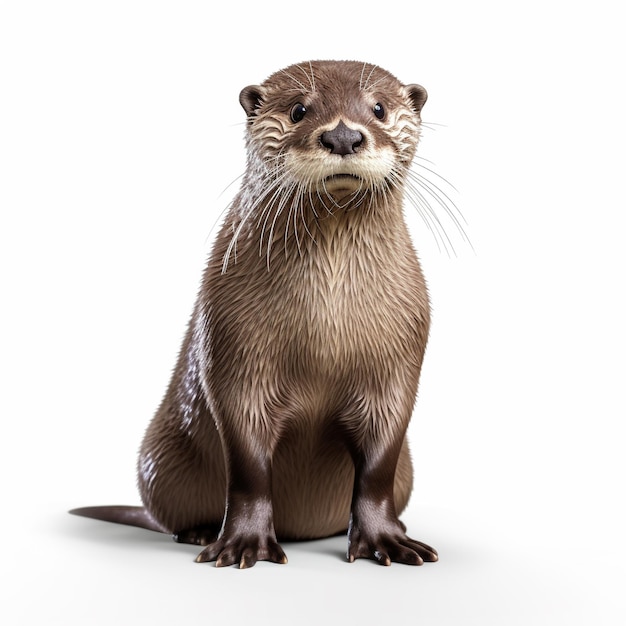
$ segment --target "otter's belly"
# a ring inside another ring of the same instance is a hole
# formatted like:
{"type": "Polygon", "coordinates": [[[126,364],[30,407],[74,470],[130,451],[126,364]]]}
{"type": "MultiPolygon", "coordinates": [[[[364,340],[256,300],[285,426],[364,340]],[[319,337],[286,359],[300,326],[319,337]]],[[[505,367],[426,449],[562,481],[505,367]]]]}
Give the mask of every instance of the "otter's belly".
{"type": "Polygon", "coordinates": [[[325,438],[321,431],[316,433],[299,431],[289,433],[285,439],[279,443],[275,451],[272,466],[272,494],[274,509],[274,519],[277,536],[286,539],[309,539],[329,536],[345,531],[348,526],[354,478],[353,462],[344,445],[335,438],[325,438]]]}
{"type": "MultiPolygon", "coordinates": [[[[298,435],[292,434],[279,444],[275,452],[272,467],[272,492],[276,533],[279,538],[289,540],[321,538],[344,532],[348,526],[354,479],[354,468],[352,460],[345,447],[338,438],[321,435],[315,440],[308,431],[298,435]]],[[[394,484],[394,502],[397,514],[401,514],[407,505],[413,487],[413,469],[406,438],[400,451],[394,484]]]]}

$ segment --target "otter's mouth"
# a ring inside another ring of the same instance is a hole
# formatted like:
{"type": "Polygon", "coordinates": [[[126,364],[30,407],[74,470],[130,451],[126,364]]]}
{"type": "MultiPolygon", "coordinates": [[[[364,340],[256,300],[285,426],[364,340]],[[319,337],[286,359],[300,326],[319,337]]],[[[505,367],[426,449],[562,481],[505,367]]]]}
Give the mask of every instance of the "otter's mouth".
{"type": "Polygon", "coordinates": [[[351,180],[355,182],[360,182],[361,180],[357,175],[345,173],[341,173],[339,174],[335,174],[326,178],[325,181],[326,182],[332,181],[351,180]]]}

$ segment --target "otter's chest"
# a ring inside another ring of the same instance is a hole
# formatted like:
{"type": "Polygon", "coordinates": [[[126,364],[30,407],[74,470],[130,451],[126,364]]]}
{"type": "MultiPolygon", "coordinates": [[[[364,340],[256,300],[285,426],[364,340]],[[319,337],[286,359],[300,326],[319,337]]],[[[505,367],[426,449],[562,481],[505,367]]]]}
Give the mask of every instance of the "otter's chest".
{"type": "Polygon", "coordinates": [[[291,301],[299,303],[295,310],[290,312],[294,322],[290,335],[293,343],[311,362],[316,360],[333,367],[343,363],[350,367],[357,361],[397,359],[399,355],[415,351],[425,344],[429,317],[428,299],[425,285],[418,261],[410,246],[398,246],[392,241],[370,241],[338,233],[321,240],[302,263],[296,279],[290,282],[291,301]]]}

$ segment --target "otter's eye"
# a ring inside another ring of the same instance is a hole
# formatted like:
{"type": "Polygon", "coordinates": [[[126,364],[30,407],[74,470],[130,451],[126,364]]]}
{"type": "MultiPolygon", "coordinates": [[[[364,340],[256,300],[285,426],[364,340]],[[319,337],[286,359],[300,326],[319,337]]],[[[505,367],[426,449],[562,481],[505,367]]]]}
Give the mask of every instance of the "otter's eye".
{"type": "Polygon", "coordinates": [[[385,114],[385,111],[381,103],[376,103],[373,109],[375,116],[379,119],[383,119],[385,114]]]}
{"type": "Polygon", "coordinates": [[[292,122],[297,123],[303,119],[307,111],[306,107],[302,103],[298,103],[291,109],[291,113],[290,115],[292,122]]]}

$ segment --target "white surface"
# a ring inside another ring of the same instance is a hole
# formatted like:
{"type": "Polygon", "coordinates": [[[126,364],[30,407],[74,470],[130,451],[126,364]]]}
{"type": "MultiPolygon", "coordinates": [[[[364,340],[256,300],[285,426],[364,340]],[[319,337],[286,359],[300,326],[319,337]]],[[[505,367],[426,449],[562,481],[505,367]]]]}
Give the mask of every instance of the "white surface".
{"type": "Polygon", "coordinates": [[[484,1],[420,3],[407,15],[406,3],[232,3],[213,10],[204,2],[6,2],[0,6],[0,227],[2,431],[0,453],[2,560],[0,622],[10,624],[376,623],[516,625],[625,623],[624,416],[624,145],[623,34],[615,3],[524,2],[517,5],[484,1]],[[242,114],[237,101],[239,90],[285,65],[310,58],[353,58],[378,63],[406,82],[420,82],[430,91],[423,118],[438,130],[426,130],[420,153],[459,189],[453,196],[467,218],[476,255],[457,238],[457,258],[442,256],[419,219],[412,221],[434,304],[434,323],[411,438],[418,481],[405,519],[412,534],[440,549],[441,562],[419,568],[342,562],[346,539],[287,545],[288,566],[260,564],[248,572],[194,564],[195,547],[174,545],[167,537],[67,516],[65,510],[80,505],[139,502],[134,484],[135,455],[143,432],[165,388],[193,301],[213,226],[236,186],[219,195],[243,168],[242,114]]]}

